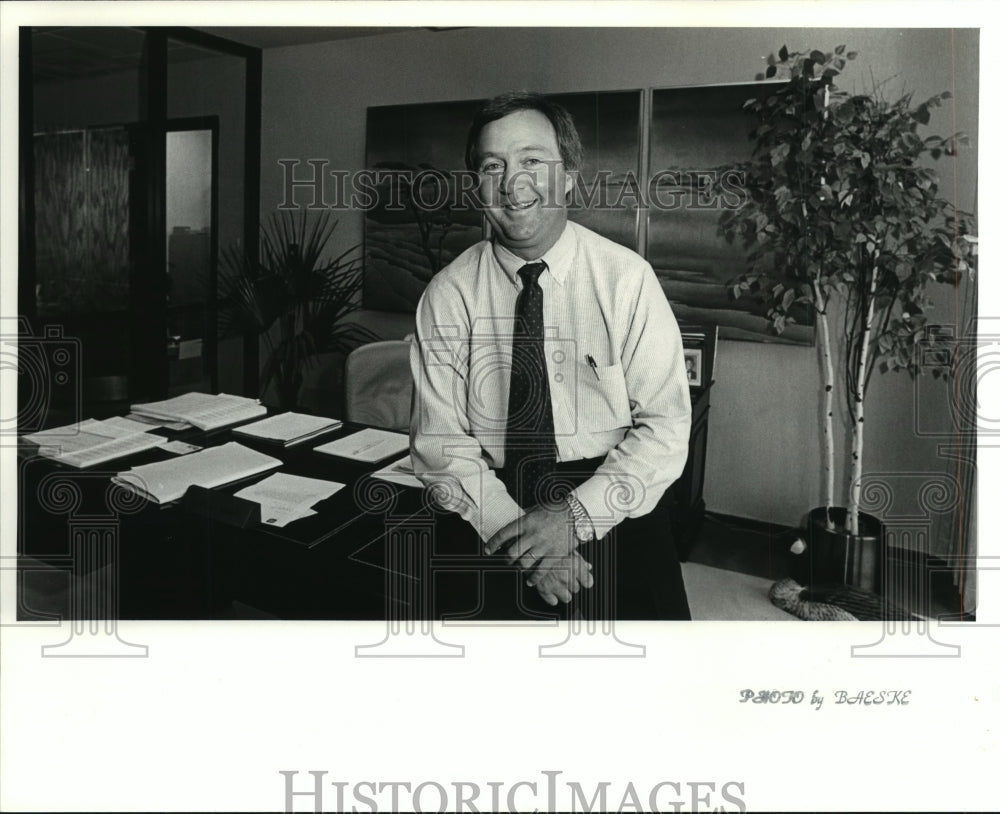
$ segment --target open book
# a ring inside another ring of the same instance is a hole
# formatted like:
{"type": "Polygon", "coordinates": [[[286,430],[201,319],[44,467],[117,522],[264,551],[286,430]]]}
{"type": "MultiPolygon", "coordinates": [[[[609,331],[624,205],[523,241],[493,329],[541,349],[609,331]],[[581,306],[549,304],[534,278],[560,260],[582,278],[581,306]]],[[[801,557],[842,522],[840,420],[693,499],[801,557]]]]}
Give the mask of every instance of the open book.
{"type": "Polygon", "coordinates": [[[225,394],[215,395],[193,392],[162,401],[132,405],[131,409],[134,414],[173,422],[182,421],[202,430],[210,430],[266,415],[267,409],[255,399],[225,394]]]}
{"type": "Polygon", "coordinates": [[[190,485],[213,488],[280,467],[282,461],[233,442],[224,444],[173,459],[132,468],[115,476],[112,481],[135,492],[148,500],[161,504],[182,498],[190,485]]]}
{"type": "Polygon", "coordinates": [[[39,445],[38,454],[77,468],[86,468],[165,444],[168,438],[147,432],[150,427],[119,417],[101,421],[90,419],[78,423],[51,429],[25,436],[24,440],[39,445]]]}

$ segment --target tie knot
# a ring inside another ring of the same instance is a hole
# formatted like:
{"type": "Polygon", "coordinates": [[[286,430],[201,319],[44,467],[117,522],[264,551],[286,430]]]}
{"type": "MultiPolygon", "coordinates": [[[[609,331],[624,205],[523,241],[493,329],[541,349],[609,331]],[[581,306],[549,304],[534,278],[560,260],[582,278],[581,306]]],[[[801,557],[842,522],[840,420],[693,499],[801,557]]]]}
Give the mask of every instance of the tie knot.
{"type": "Polygon", "coordinates": [[[532,286],[537,284],[540,275],[545,269],[547,265],[543,262],[528,263],[519,269],[518,273],[526,287],[532,286]]]}

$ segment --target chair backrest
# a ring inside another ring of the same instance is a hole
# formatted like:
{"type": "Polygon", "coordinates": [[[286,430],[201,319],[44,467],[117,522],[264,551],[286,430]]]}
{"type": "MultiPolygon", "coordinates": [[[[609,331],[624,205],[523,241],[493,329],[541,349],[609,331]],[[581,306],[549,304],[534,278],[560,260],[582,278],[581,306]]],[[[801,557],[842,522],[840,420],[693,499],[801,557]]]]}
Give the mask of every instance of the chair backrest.
{"type": "Polygon", "coordinates": [[[413,386],[409,362],[410,342],[403,340],[391,340],[370,343],[358,347],[348,355],[345,366],[345,413],[346,420],[391,430],[406,431],[409,427],[411,402],[413,386]]]}

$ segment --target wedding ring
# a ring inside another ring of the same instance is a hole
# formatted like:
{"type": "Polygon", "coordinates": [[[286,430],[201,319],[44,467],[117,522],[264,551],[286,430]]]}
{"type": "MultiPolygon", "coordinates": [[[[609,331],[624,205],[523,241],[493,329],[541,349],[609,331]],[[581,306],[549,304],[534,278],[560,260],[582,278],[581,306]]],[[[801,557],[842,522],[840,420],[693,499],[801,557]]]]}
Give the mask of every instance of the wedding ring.
{"type": "Polygon", "coordinates": [[[523,553],[523,557],[531,557],[532,561],[537,559],[530,551],[523,553]]]}

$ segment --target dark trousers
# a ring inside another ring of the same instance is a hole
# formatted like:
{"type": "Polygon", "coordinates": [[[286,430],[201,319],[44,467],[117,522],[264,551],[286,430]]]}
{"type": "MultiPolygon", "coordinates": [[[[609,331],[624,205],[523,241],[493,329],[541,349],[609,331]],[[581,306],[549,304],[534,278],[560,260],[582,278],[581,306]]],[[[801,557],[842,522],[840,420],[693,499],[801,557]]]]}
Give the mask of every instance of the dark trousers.
{"type": "MultiPolygon", "coordinates": [[[[577,550],[593,567],[594,586],[580,589],[568,606],[562,602],[554,608],[543,601],[535,588],[526,586],[524,573],[510,571],[489,587],[494,591],[510,591],[510,617],[533,618],[559,616],[588,619],[691,620],[679,559],[670,529],[668,499],[665,495],[654,510],[647,515],[623,520],[602,539],[580,545],[577,550]]],[[[589,478],[603,458],[557,464],[555,477],[571,489],[589,478]]]]}

